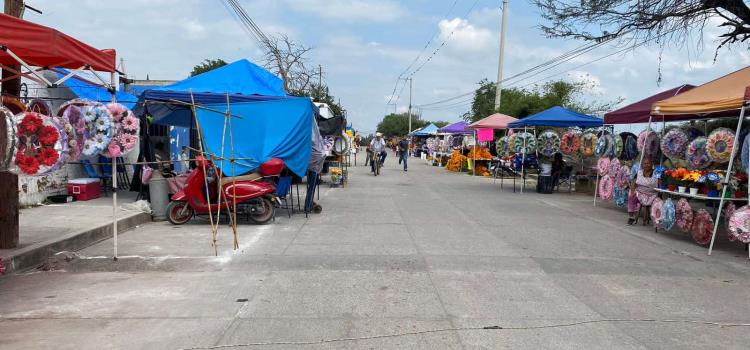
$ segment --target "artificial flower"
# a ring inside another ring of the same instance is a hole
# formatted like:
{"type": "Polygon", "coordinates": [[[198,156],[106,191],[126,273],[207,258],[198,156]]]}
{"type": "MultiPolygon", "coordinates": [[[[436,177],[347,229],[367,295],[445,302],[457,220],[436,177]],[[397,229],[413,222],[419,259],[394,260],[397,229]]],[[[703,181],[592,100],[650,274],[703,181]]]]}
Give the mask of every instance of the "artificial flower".
{"type": "Polygon", "coordinates": [[[95,124],[96,130],[101,132],[105,132],[111,127],[111,123],[109,119],[100,117],[96,119],[95,124]]]}
{"type": "Polygon", "coordinates": [[[42,148],[39,154],[39,160],[43,165],[48,166],[52,166],[56,163],[59,158],[59,153],[55,150],[56,149],[44,147],[46,148],[42,148]]]}
{"type": "Polygon", "coordinates": [[[36,133],[41,126],[42,126],[43,122],[42,118],[38,115],[33,113],[27,113],[19,125],[20,131],[25,134],[32,134],[36,133]]]}
{"type": "Polygon", "coordinates": [[[113,121],[118,122],[122,120],[128,113],[128,109],[124,106],[122,104],[116,103],[110,103],[106,105],[106,106],[110,113],[111,113],[113,121]]]}
{"type": "Polygon", "coordinates": [[[34,175],[38,173],[39,169],[39,163],[36,157],[30,156],[22,158],[23,162],[18,163],[20,170],[24,173],[30,175],[34,175]]]}
{"type": "Polygon", "coordinates": [[[128,134],[122,134],[119,139],[119,143],[123,145],[123,146],[126,150],[130,150],[134,148],[136,144],[137,140],[135,136],[128,134]]]}
{"type": "Polygon", "coordinates": [[[122,155],[120,147],[116,142],[110,142],[107,149],[108,152],[110,157],[117,157],[122,155]]]}
{"type": "Polygon", "coordinates": [[[58,141],[59,137],[59,133],[57,129],[53,126],[47,125],[42,128],[38,138],[39,142],[44,145],[54,145],[58,141]]]}
{"type": "Polygon", "coordinates": [[[84,106],[81,111],[83,115],[86,122],[93,122],[97,117],[96,110],[95,112],[95,107],[91,106],[84,106]]]}
{"type": "Polygon", "coordinates": [[[131,115],[126,116],[122,121],[122,126],[125,130],[133,132],[137,132],[138,128],[138,119],[131,115]]]}

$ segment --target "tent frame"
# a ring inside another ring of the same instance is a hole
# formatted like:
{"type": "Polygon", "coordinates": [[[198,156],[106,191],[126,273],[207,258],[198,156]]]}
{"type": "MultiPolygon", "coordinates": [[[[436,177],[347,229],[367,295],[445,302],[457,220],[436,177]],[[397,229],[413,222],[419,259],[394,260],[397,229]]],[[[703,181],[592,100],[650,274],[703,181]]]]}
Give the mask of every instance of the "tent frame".
{"type": "Polygon", "coordinates": [[[115,80],[108,82],[105,80],[87,64],[70,71],[68,74],[53,82],[41,75],[40,72],[50,69],[50,67],[37,67],[36,69],[19,57],[9,48],[5,46],[0,46],[0,50],[6,53],[27,71],[13,69],[12,67],[0,63],[0,68],[14,74],[0,80],[0,82],[21,78],[26,78],[51,88],[58,86],[71,78],[74,78],[107,88],[111,93],[116,86],[115,80]],[[99,83],[94,83],[77,75],[83,71],[91,73],[99,80],[99,83]]]}

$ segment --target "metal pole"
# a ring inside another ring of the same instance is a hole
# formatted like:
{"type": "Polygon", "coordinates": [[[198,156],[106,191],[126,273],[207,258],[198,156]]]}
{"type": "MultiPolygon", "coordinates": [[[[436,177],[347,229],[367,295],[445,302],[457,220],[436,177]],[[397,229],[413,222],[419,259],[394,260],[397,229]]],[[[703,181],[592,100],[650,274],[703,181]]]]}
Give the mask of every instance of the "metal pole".
{"type": "MultiPolygon", "coordinates": [[[[412,78],[408,78],[409,82],[409,96],[408,117],[408,131],[407,135],[411,134],[412,128],[412,78]]],[[[411,148],[411,137],[409,137],[408,147],[407,152],[407,156],[408,158],[408,153],[411,148]]]]}
{"type": "MultiPolygon", "coordinates": [[[[112,157],[112,163],[111,161],[112,169],[111,168],[112,176],[112,188],[113,210],[113,260],[116,261],[118,260],[118,228],[117,215],[118,211],[117,204],[117,157],[112,157]]],[[[111,71],[111,99],[113,103],[116,102],[116,82],[115,73],[111,71]]]]}
{"type": "Polygon", "coordinates": [[[714,228],[712,234],[711,241],[709,246],[708,255],[711,255],[722,212],[725,197],[735,157],[739,142],[739,136],[745,113],[745,106],[743,102],[735,134],[735,137],[733,145],[733,151],[730,156],[724,183],[722,187],[722,192],[716,218],[714,224],[714,228]]]}
{"type": "Polygon", "coordinates": [[[526,133],[527,127],[524,127],[524,147],[522,151],[522,165],[521,169],[522,181],[522,187],[519,193],[523,193],[523,191],[525,187],[526,182],[525,171],[525,159],[527,144],[527,137],[526,133]]]}
{"type": "Polygon", "coordinates": [[[504,49],[505,37],[506,25],[508,2],[507,0],[503,0],[502,13],[501,27],[500,38],[499,59],[498,68],[498,75],[496,85],[496,94],[495,98],[494,107],[495,111],[499,112],[500,105],[501,101],[501,95],[503,74],[504,56],[504,49]]]}

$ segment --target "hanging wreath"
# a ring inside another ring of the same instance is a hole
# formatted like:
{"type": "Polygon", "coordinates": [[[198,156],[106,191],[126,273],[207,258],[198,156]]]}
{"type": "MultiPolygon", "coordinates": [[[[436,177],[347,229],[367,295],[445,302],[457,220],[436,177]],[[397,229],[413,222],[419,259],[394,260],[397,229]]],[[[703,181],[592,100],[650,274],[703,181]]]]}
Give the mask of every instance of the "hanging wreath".
{"type": "Polygon", "coordinates": [[[547,157],[552,157],[554,154],[559,152],[561,143],[559,135],[555,131],[551,130],[544,130],[539,136],[537,141],[538,149],[537,149],[540,154],[547,157]]]}
{"type": "Polygon", "coordinates": [[[620,170],[621,165],[620,164],[619,160],[616,158],[614,158],[610,160],[608,175],[609,174],[615,179],[620,170]]]}
{"type": "Polygon", "coordinates": [[[330,155],[333,149],[334,144],[335,140],[333,136],[325,136],[323,139],[323,149],[325,154],[330,155]]]}
{"type": "Polygon", "coordinates": [[[37,113],[29,112],[25,112],[15,116],[14,121],[18,143],[14,156],[14,163],[23,174],[30,175],[41,175],[56,170],[62,163],[61,155],[60,151],[62,147],[61,143],[62,139],[61,130],[51,118],[37,113]]]}
{"type": "Polygon", "coordinates": [[[616,206],[618,207],[622,207],[626,204],[628,195],[628,190],[625,188],[617,186],[615,186],[613,196],[614,201],[616,206]]]}
{"type": "Polygon", "coordinates": [[[526,132],[522,132],[514,135],[516,135],[514,146],[514,152],[517,153],[527,153],[525,154],[533,153],[536,148],[536,141],[533,134],[526,132]]]}
{"type": "Polygon", "coordinates": [[[744,142],[743,143],[740,157],[741,159],[742,166],[745,172],[749,172],[750,170],[750,133],[748,133],[748,135],[744,138],[744,142]]]}
{"type": "Polygon", "coordinates": [[[507,136],[503,136],[497,140],[495,144],[496,150],[498,156],[506,155],[510,153],[510,149],[508,146],[509,137],[507,136]]]}
{"type": "Polygon", "coordinates": [[[696,213],[694,217],[693,222],[691,233],[693,238],[695,242],[701,245],[705,245],[709,243],[711,239],[713,231],[713,220],[710,214],[704,209],[699,209],[696,213]]]}
{"type": "Polygon", "coordinates": [[[622,139],[621,135],[616,135],[614,136],[613,136],[615,141],[614,144],[614,157],[621,157],[623,151],[624,143],[623,139],[622,139]]]}
{"type": "Polygon", "coordinates": [[[658,134],[652,131],[647,133],[645,140],[643,152],[644,152],[644,156],[650,159],[656,159],[660,150],[660,143],[658,134]]]}
{"type": "Polygon", "coordinates": [[[671,230],[675,223],[676,219],[676,213],[675,206],[671,198],[667,198],[664,202],[662,209],[662,225],[663,229],[667,231],[671,230]]]}
{"type": "Polygon", "coordinates": [[[669,130],[661,141],[661,152],[667,157],[672,160],[684,158],[686,150],[690,141],[687,133],[683,130],[679,128],[676,128],[669,130]]]}
{"type": "Polygon", "coordinates": [[[731,217],[732,217],[736,210],[735,204],[732,202],[728,202],[724,208],[722,212],[722,216],[724,219],[724,223],[725,227],[727,230],[728,237],[730,241],[735,241],[736,237],[729,232],[729,221],[731,217]]]}
{"type": "Polygon", "coordinates": [[[629,180],[630,170],[628,166],[626,165],[622,165],[617,173],[615,178],[616,184],[618,187],[623,188],[623,189],[627,187],[629,180]]]}
{"type": "Polygon", "coordinates": [[[685,198],[681,198],[681,199],[677,201],[675,208],[676,223],[679,229],[685,232],[689,232],[691,228],[693,220],[693,212],[692,208],[689,203],[685,198]]]}
{"type": "Polygon", "coordinates": [[[95,155],[104,151],[108,146],[112,138],[113,132],[112,117],[105,105],[97,104],[87,105],[81,108],[81,112],[86,126],[83,133],[83,141],[82,153],[87,156],[95,155]]]}
{"type": "Polygon", "coordinates": [[[711,132],[708,137],[706,147],[709,157],[716,163],[723,164],[728,162],[733,151],[734,143],[734,135],[733,131],[727,128],[718,128],[711,132]]]}
{"type": "Polygon", "coordinates": [[[604,175],[600,180],[599,185],[599,195],[602,200],[608,200],[612,198],[614,189],[614,181],[612,177],[608,175],[604,175]]]}
{"type": "Polygon", "coordinates": [[[609,157],[608,152],[608,150],[612,141],[611,135],[607,134],[606,134],[599,137],[596,148],[595,149],[595,155],[599,157],[609,157]]]}
{"type": "Polygon", "coordinates": [[[746,206],[743,206],[732,213],[728,220],[727,231],[730,241],[739,241],[742,243],[746,244],[750,243],[750,207],[746,206]]]}
{"type": "Polygon", "coordinates": [[[655,198],[652,204],[650,214],[654,227],[658,228],[662,228],[663,212],[662,214],[663,201],[659,198],[655,198]]]}
{"type": "Polygon", "coordinates": [[[610,162],[609,158],[605,157],[601,157],[597,162],[597,168],[600,176],[604,176],[608,174],[610,169],[610,162]]]}
{"type": "Polygon", "coordinates": [[[10,110],[0,105],[0,139],[3,143],[0,146],[0,170],[5,170],[10,168],[11,166],[16,147],[16,132],[13,113],[10,110]]]}
{"type": "Polygon", "coordinates": [[[335,137],[333,149],[332,148],[333,153],[338,154],[336,155],[341,155],[345,154],[348,149],[348,143],[344,135],[339,137],[335,137]]]}
{"type": "Polygon", "coordinates": [[[640,164],[636,163],[635,165],[634,163],[630,170],[629,180],[634,182],[637,177],[637,175],[640,170],[640,164]]]}
{"type": "Polygon", "coordinates": [[[50,105],[48,101],[37,99],[33,99],[28,103],[27,111],[38,113],[44,115],[51,116],[52,114],[50,105]]]}
{"type": "Polygon", "coordinates": [[[620,136],[623,141],[623,149],[620,156],[621,159],[626,161],[635,159],[638,154],[637,137],[633,134],[628,132],[620,133],[620,136]]]}
{"type": "Polygon", "coordinates": [[[688,167],[692,169],[702,169],[708,167],[711,163],[711,158],[708,153],[707,148],[707,137],[698,137],[691,142],[688,147],[686,153],[685,159],[688,167]]]}
{"type": "Polygon", "coordinates": [[[130,152],[135,149],[139,138],[140,123],[131,110],[118,103],[111,103],[105,106],[110,113],[113,126],[113,135],[107,147],[101,154],[110,158],[122,156],[130,152]]]}
{"type": "Polygon", "coordinates": [[[572,155],[579,151],[581,145],[581,141],[578,133],[574,131],[567,131],[562,135],[560,143],[560,148],[563,154],[568,155],[572,155]]]}
{"type": "Polygon", "coordinates": [[[648,129],[649,130],[645,130],[640,133],[639,134],[637,140],[637,147],[639,152],[642,152],[644,148],[646,141],[646,139],[650,133],[654,132],[652,130],[648,129]]]}
{"type": "Polygon", "coordinates": [[[27,109],[26,105],[18,99],[14,97],[7,95],[2,95],[0,98],[1,102],[0,105],[5,107],[12,112],[13,116],[14,115],[25,112],[27,109]]]}
{"type": "Polygon", "coordinates": [[[587,132],[582,135],[581,140],[581,153],[585,156],[591,156],[595,154],[595,150],[597,146],[598,142],[598,137],[592,132],[587,132]]]}

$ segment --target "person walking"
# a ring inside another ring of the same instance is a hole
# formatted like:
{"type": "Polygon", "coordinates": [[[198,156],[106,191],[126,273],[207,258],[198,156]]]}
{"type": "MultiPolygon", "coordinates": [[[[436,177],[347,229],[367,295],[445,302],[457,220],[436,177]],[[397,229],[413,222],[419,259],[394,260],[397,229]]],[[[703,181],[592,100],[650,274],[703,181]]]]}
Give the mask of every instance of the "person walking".
{"type": "Polygon", "coordinates": [[[398,145],[399,157],[399,163],[403,163],[403,168],[406,173],[407,170],[407,160],[409,156],[409,143],[407,139],[408,138],[403,138],[399,141],[398,145]]]}

